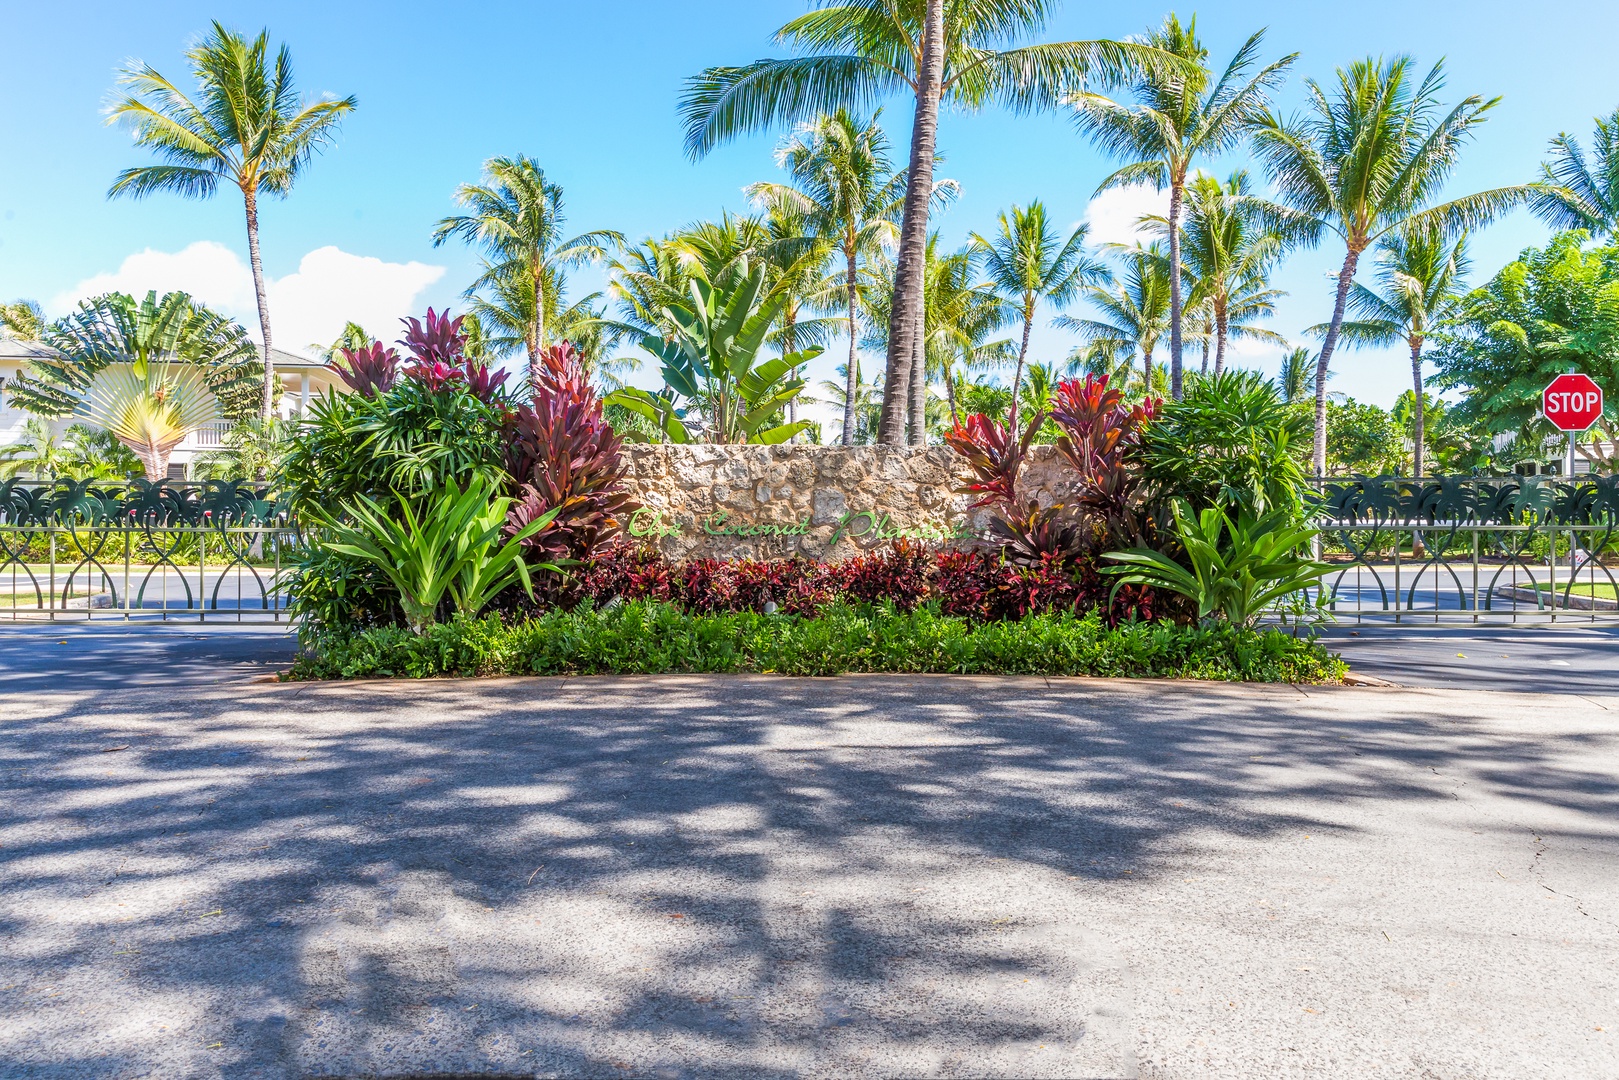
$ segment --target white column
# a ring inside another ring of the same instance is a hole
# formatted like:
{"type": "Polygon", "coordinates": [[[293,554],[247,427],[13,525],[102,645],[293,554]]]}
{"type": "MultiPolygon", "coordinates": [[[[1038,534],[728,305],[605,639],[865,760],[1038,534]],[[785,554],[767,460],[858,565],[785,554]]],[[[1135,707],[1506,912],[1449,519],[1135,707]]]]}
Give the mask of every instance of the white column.
{"type": "Polygon", "coordinates": [[[300,374],[300,399],[299,416],[307,415],[310,399],[310,379],[308,371],[300,374]]]}

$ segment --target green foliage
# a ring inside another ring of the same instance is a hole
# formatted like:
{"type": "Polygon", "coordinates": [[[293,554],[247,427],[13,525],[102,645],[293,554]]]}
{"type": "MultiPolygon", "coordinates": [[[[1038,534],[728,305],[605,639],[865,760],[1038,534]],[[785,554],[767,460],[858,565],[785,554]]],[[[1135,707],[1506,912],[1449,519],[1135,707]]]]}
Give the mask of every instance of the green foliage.
{"type": "Polygon", "coordinates": [[[785,300],[781,294],[764,295],[765,265],[751,266],[744,255],[731,279],[717,285],[699,276],[690,280],[688,302],[664,307],[663,336],[649,334],[642,338],[641,347],[661,360],[667,393],[655,394],[633,387],[614,392],[607,400],[649,419],[668,442],[782,443],[805,429],[804,422],[781,423],[783,409],[800,394],[805,382],[792,374],[797,367],[820,354],[819,345],[761,361],[760,352],[785,300]],[[693,435],[680,414],[693,409],[701,418],[701,439],[693,435]],[[677,409],[676,399],[686,402],[686,410],[677,409]]]}
{"type": "Polygon", "coordinates": [[[328,641],[296,662],[293,678],[346,678],[384,676],[718,673],[760,672],[787,675],[828,675],[863,672],[1124,676],[1284,682],[1334,682],[1343,678],[1347,665],[1316,641],[1226,624],[1181,628],[1169,623],[1127,623],[1110,630],[1099,614],[1031,615],[1016,621],[981,623],[945,616],[926,606],[904,613],[887,604],[873,607],[834,604],[815,617],[751,613],[691,614],[669,604],[641,601],[601,608],[554,609],[533,620],[509,627],[495,617],[439,623],[418,636],[397,628],[380,628],[328,641]]]}
{"type": "Polygon", "coordinates": [[[1375,405],[1347,398],[1341,401],[1329,400],[1327,404],[1327,452],[1328,474],[1374,475],[1397,474],[1405,469],[1406,457],[1402,430],[1390,413],[1375,405]]]}
{"type": "Polygon", "coordinates": [[[298,627],[300,641],[308,648],[329,637],[339,637],[377,627],[397,625],[400,599],[383,568],[372,562],[331,551],[318,544],[311,544],[299,551],[297,560],[284,571],[280,582],[289,597],[288,611],[298,627]]]}
{"type": "Polygon", "coordinates": [[[420,499],[448,483],[474,478],[493,481],[503,476],[504,450],[497,413],[459,382],[432,389],[408,377],[370,399],[357,394],[327,394],[317,398],[281,460],[276,479],[289,509],[298,519],[360,496],[382,501],[394,493],[408,500],[420,499]]]}
{"type": "Polygon", "coordinates": [[[266,420],[257,415],[236,422],[224,435],[222,450],[201,455],[192,463],[191,478],[198,480],[258,480],[269,476],[292,446],[298,427],[297,421],[276,417],[266,420]]]}
{"type": "MultiPolygon", "coordinates": [[[[381,570],[397,593],[408,627],[417,634],[432,623],[441,601],[448,594],[459,614],[475,616],[493,596],[517,580],[532,597],[530,571],[521,554],[521,542],[541,530],[556,516],[556,508],[534,519],[509,538],[503,538],[511,498],[491,498],[492,487],[484,478],[473,477],[462,490],[447,484],[418,512],[407,499],[397,502],[397,521],[383,505],[365,496],[341,505],[341,517],[314,511],[313,523],[326,531],[317,542],[325,551],[371,563],[381,570]]],[[[550,563],[536,566],[556,571],[550,563]]]]}
{"type": "Polygon", "coordinates": [[[1105,557],[1124,565],[1106,568],[1105,572],[1117,576],[1114,592],[1127,585],[1145,586],[1185,596],[1197,605],[1199,622],[1219,620],[1241,627],[1251,627],[1262,615],[1295,594],[1317,586],[1329,567],[1298,555],[1317,531],[1295,526],[1286,507],[1257,517],[1241,512],[1234,521],[1222,508],[1206,508],[1192,521],[1190,506],[1177,499],[1172,510],[1175,530],[1190,568],[1156,550],[1141,548],[1108,553],[1105,557]]]}
{"type": "Polygon", "coordinates": [[[1583,232],[1567,232],[1556,237],[1543,249],[1527,248],[1484,286],[1466,295],[1449,330],[1439,336],[1435,383],[1441,387],[1467,391],[1457,410],[1460,418],[1481,420],[1491,431],[1549,434],[1550,429],[1537,421],[1541,391],[1555,376],[1572,371],[1583,372],[1610,390],[1605,415],[1599,425],[1608,440],[1619,434],[1619,365],[1619,244],[1586,249],[1583,232]]]}
{"type": "Polygon", "coordinates": [[[1164,497],[1185,499],[1197,512],[1209,507],[1227,508],[1258,516],[1280,509],[1296,517],[1302,513],[1306,478],[1298,460],[1308,421],[1301,411],[1285,404],[1274,386],[1256,373],[1233,370],[1205,378],[1188,378],[1183,400],[1165,402],[1143,434],[1139,454],[1144,477],[1164,497]]]}
{"type": "Polygon", "coordinates": [[[1534,213],[1558,229],[1585,228],[1597,237],[1611,237],[1619,232],[1619,108],[1608,116],[1596,118],[1589,158],[1577,139],[1565,133],[1552,138],[1549,147],[1551,160],[1542,164],[1543,180],[1548,187],[1529,204],[1534,213]]]}

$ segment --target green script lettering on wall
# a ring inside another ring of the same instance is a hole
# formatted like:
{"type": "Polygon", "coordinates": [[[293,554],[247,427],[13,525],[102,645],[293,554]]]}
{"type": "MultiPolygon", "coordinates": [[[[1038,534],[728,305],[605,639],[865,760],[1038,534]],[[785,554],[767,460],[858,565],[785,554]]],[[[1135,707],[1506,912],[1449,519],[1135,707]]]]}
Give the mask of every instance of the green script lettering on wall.
{"type": "MultiPolygon", "coordinates": [[[[881,542],[902,539],[943,542],[972,539],[973,535],[969,522],[965,518],[943,525],[926,522],[908,526],[895,525],[889,513],[870,510],[847,511],[832,526],[828,547],[845,540],[881,542]]],[[[812,520],[808,516],[797,522],[733,523],[729,512],[721,510],[701,520],[697,527],[706,536],[745,539],[768,537],[802,537],[810,535],[812,520]]],[[[686,535],[692,530],[692,523],[665,519],[661,510],[643,507],[631,513],[626,530],[630,537],[658,540],[686,535]]]]}

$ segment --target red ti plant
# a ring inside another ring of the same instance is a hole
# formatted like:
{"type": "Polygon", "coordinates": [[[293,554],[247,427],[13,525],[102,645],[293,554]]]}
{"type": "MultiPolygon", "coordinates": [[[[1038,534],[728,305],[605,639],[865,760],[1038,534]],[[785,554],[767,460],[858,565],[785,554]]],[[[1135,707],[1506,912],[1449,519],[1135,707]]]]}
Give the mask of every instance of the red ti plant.
{"type": "Polygon", "coordinates": [[[1076,472],[1079,480],[1075,505],[1093,519],[1101,534],[1099,538],[1109,547],[1143,545],[1150,526],[1141,502],[1141,476],[1129,458],[1162,402],[1150,396],[1134,407],[1126,407],[1121,391],[1109,387],[1107,375],[1091,375],[1082,382],[1074,378],[1059,383],[1053,396],[1052,420],[1061,432],[1056,446],[1076,472]]]}
{"type": "Polygon", "coordinates": [[[552,508],[561,508],[552,524],[524,543],[546,561],[578,561],[620,532],[620,516],[635,508],[623,486],[625,468],[620,456],[621,439],[603,416],[601,403],[586,377],[579,354],[567,341],[541,351],[533,402],[507,412],[507,469],[518,491],[507,522],[515,532],[552,508]]]}
{"type": "Polygon", "coordinates": [[[400,320],[406,325],[405,336],[396,343],[405,346],[418,362],[428,364],[439,362],[451,367],[460,367],[465,353],[466,335],[462,330],[464,315],[450,319],[447,311],[441,314],[429,308],[424,322],[413,317],[400,320]]]}
{"type": "Polygon", "coordinates": [[[343,363],[332,362],[325,365],[332,371],[355,393],[368,399],[390,390],[396,381],[398,356],[393,349],[384,347],[380,342],[373,342],[368,346],[358,349],[342,349],[343,363]]]}
{"type": "Polygon", "coordinates": [[[1010,429],[982,414],[972,414],[944,438],[947,444],[964,458],[974,477],[962,490],[979,496],[971,508],[989,507],[992,511],[991,530],[1006,551],[1008,559],[1020,565],[1043,565],[1077,558],[1084,550],[1084,534],[1062,503],[1043,507],[1035,500],[1020,497],[1017,477],[1034,438],[1045,419],[1045,413],[1038,410],[1021,436],[1014,441],[1010,429]]]}

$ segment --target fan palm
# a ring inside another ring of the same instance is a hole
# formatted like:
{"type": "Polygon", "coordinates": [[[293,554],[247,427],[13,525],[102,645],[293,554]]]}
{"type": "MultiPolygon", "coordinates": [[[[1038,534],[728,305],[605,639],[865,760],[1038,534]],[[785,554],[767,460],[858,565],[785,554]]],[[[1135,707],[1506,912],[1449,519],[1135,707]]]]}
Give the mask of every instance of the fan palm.
{"type": "MultiPolygon", "coordinates": [[[[1440,234],[1415,230],[1406,230],[1383,237],[1376,249],[1376,291],[1356,282],[1351,287],[1347,305],[1351,316],[1339,329],[1345,344],[1382,346],[1402,342],[1409,348],[1415,399],[1424,402],[1423,351],[1427,339],[1443,322],[1458,312],[1464,294],[1461,284],[1469,268],[1466,234],[1450,241],[1440,234]]],[[[1423,476],[1426,403],[1424,408],[1412,410],[1413,463],[1415,476],[1423,476]]],[[[1328,327],[1316,326],[1310,332],[1323,335],[1328,327]]]]}
{"type": "Polygon", "coordinates": [[[971,236],[991,285],[1015,308],[1022,319],[1022,334],[1011,391],[1011,423],[1016,426],[1018,395],[1036,311],[1043,300],[1060,309],[1073,300],[1085,286],[1101,284],[1109,275],[1106,265],[1085,253],[1086,227],[1080,224],[1064,240],[1054,228],[1041,201],[1035,199],[1026,209],[1013,205],[1008,213],[999,214],[997,232],[991,239],[974,232],[971,236]]]}
{"type": "Polygon", "coordinates": [[[453,197],[466,213],[443,218],[433,229],[435,247],[454,236],[484,251],[486,258],[484,271],[467,291],[468,297],[484,286],[507,291],[508,295],[539,297],[539,302],[531,303],[523,335],[532,386],[541,379],[540,353],[554,338],[545,317],[561,304],[564,269],[603,258],[611,247],[623,244],[623,235],[607,229],[564,238],[563,187],[549,180],[535,160],[522,155],[487,159],[482,184],[462,184],[453,197]]]}
{"type": "Polygon", "coordinates": [[[130,448],[140,461],[148,480],[155,482],[166,479],[170,454],[179,443],[218,415],[218,408],[199,371],[186,365],[163,362],[129,368],[109,369],[97,375],[89,388],[80,412],[90,422],[104,429],[130,448]]]}
{"type": "Polygon", "coordinates": [[[1549,148],[1553,160],[1542,164],[1543,181],[1549,189],[1535,195],[1530,205],[1535,214],[1559,229],[1584,229],[1599,237],[1619,235],[1619,108],[1609,116],[1596,118],[1591,159],[1573,136],[1563,132],[1552,139],[1549,148]]]}
{"type": "Polygon", "coordinates": [[[893,445],[904,441],[909,400],[907,390],[922,313],[922,274],[940,102],[973,109],[995,102],[1022,111],[1054,103],[1088,77],[1114,81],[1139,64],[1178,63],[1147,46],[1117,41],[1076,41],[1004,47],[1043,28],[1056,0],[847,0],[824,4],[781,27],[775,40],[794,48],[799,55],[708,69],[689,81],[682,104],[688,152],[697,157],[735,135],[775,125],[805,121],[840,108],[863,109],[889,95],[905,95],[915,101],[897,267],[896,303],[892,305],[881,441],[893,445]]]}
{"type": "Polygon", "coordinates": [[[1167,257],[1156,243],[1150,247],[1139,247],[1124,252],[1125,273],[1110,283],[1086,286],[1082,297],[1098,311],[1100,318],[1059,317],[1054,325],[1078,332],[1084,345],[1070,354],[1069,371],[1114,367],[1127,369],[1139,355],[1143,385],[1149,392],[1153,384],[1154,354],[1169,332],[1170,300],[1170,272],[1167,257]]]}
{"type": "Polygon", "coordinates": [[[1173,13],[1145,39],[1148,45],[1186,61],[1180,68],[1144,68],[1131,87],[1138,104],[1129,107],[1092,92],[1073,96],[1076,124],[1108,153],[1133,159],[1102,182],[1097,192],[1116,186],[1144,182],[1169,191],[1170,351],[1171,392],[1175,399],[1181,398],[1183,373],[1183,298],[1179,225],[1183,197],[1192,163],[1200,155],[1215,155],[1236,145],[1267,107],[1269,94],[1298,55],[1293,53],[1251,74],[1265,32],[1255,32],[1239,49],[1216,82],[1207,66],[1208,51],[1196,35],[1195,18],[1183,26],[1173,13]]]}
{"type": "Polygon", "coordinates": [[[1385,61],[1366,59],[1339,70],[1332,89],[1308,80],[1309,110],[1291,121],[1269,112],[1257,123],[1253,138],[1281,200],[1294,214],[1290,223],[1302,239],[1313,240],[1330,231],[1346,246],[1332,312],[1317,361],[1313,467],[1322,476],[1326,465],[1326,381],[1359,257],[1383,237],[1403,228],[1454,234],[1483,224],[1544,190],[1533,184],[1490,189],[1426,207],[1453,171],[1463,147],[1499,100],[1470,96],[1445,113],[1437,100],[1443,85],[1443,64],[1436,64],[1421,82],[1413,84],[1412,59],[1402,55],[1385,61]]]}
{"type": "Polygon", "coordinates": [[[131,91],[108,109],[108,123],[124,123],[133,133],[135,144],[152,149],[164,163],[121,171],[108,195],[140,197],[167,190],[188,198],[209,198],[223,178],[237,187],[244,201],[249,255],[262,339],[263,381],[260,415],[269,420],[276,409],[275,377],[271,357],[272,333],[260,251],[258,205],[262,193],[285,197],[315,152],[332,142],[341,119],[358,105],[355,97],[300,100],[295,92],[290,52],[283,44],[270,64],[267,30],[251,41],[214,21],[211,33],[185,54],[199,88],[194,99],[149,65],[135,62],[121,72],[119,83],[131,91]]]}
{"type": "Polygon", "coordinates": [[[847,314],[849,349],[842,432],[845,445],[850,445],[856,429],[854,380],[858,374],[856,317],[860,302],[860,270],[865,260],[897,239],[896,221],[902,205],[905,177],[894,171],[889,160],[887,140],[874,115],[869,121],[858,120],[844,108],[802,127],[778,151],[777,162],[789,170],[793,184],[757,183],[746,189],[751,198],[777,214],[801,216],[807,233],[835,247],[844,259],[843,301],[847,314]]]}

